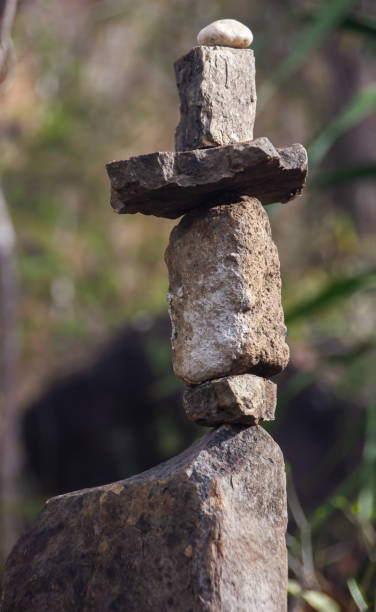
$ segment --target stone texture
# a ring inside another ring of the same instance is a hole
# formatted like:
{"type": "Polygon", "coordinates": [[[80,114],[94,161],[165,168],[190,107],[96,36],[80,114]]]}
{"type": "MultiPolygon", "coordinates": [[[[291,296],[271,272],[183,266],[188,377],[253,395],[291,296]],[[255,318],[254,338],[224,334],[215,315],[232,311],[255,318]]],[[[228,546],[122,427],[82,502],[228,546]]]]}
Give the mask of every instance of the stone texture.
{"type": "Polygon", "coordinates": [[[232,19],[222,19],[211,23],[200,31],[197,37],[197,41],[199,45],[212,45],[227,46],[237,48],[246,48],[250,46],[253,40],[253,35],[250,29],[239,21],[232,19]]]}
{"type": "Polygon", "coordinates": [[[176,129],[175,144],[176,150],[187,150],[248,141],[252,141],[256,108],[255,63],[253,51],[248,49],[238,49],[223,47],[198,46],[193,48],[189,53],[175,62],[175,71],[180,100],[180,122],[176,129]]]}
{"type": "Polygon", "coordinates": [[[286,608],[287,566],[285,543],[286,516],[285,475],[282,453],[271,437],[259,426],[247,428],[227,425],[211,432],[183,454],[140,475],[109,485],[76,492],[50,500],[30,529],[18,542],[6,564],[1,612],[71,612],[81,610],[87,612],[147,612],[172,610],[189,612],[284,612],[286,608]]]}
{"type": "Polygon", "coordinates": [[[236,204],[203,208],[186,215],[172,231],[165,257],[169,273],[169,309],[172,325],[173,366],[175,374],[187,384],[198,384],[211,379],[248,372],[264,376],[270,376],[279,372],[288,364],[289,352],[285,339],[286,330],[281,302],[281,285],[278,252],[272,240],[270,227],[266,211],[257,199],[244,197],[236,204]]]}
{"type": "Polygon", "coordinates": [[[277,150],[267,138],[260,138],[253,142],[184,152],[162,152],[139,156],[107,164],[107,170],[112,186],[111,204],[117,213],[139,213],[171,218],[177,218],[186,212],[209,202],[213,205],[229,203],[238,201],[240,194],[258,198],[264,206],[274,202],[286,202],[300,194],[305,181],[307,170],[307,155],[305,149],[299,143],[284,149],[277,150]]]}
{"type": "Polygon", "coordinates": [[[260,422],[274,420],[277,395],[277,386],[270,380],[250,374],[227,377],[216,379],[191,387],[186,387],[183,396],[183,402],[186,413],[189,419],[205,426],[216,426],[226,423],[256,424],[260,422]]]}

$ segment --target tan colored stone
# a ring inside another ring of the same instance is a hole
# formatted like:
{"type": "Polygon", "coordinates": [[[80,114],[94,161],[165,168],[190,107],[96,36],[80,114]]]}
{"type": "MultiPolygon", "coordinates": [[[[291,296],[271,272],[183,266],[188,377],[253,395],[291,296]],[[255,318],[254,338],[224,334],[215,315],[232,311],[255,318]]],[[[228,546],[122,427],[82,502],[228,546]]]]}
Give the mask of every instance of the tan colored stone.
{"type": "Polygon", "coordinates": [[[288,364],[289,352],[285,339],[286,330],[281,302],[281,284],[278,252],[272,240],[268,217],[260,202],[254,198],[243,198],[239,203],[200,209],[186,215],[172,231],[165,257],[169,273],[169,309],[172,325],[173,366],[176,375],[188,385],[201,383],[214,378],[246,373],[268,376],[278,373],[288,364]]]}
{"type": "Polygon", "coordinates": [[[215,379],[192,387],[186,387],[183,396],[183,402],[186,413],[189,419],[201,425],[210,426],[216,426],[226,423],[256,424],[262,421],[274,420],[277,395],[277,385],[270,380],[250,374],[215,379]]]}
{"type": "Polygon", "coordinates": [[[238,48],[246,48],[250,46],[253,40],[253,35],[250,29],[239,21],[232,19],[222,19],[211,23],[200,31],[197,37],[197,41],[199,45],[221,45],[238,48]]]}
{"type": "Polygon", "coordinates": [[[249,141],[253,139],[253,130],[256,108],[255,63],[253,50],[224,47],[197,46],[193,48],[189,53],[175,62],[176,80],[181,104],[180,109],[181,119],[176,131],[175,144],[176,150],[187,150],[249,141]]]}
{"type": "Polygon", "coordinates": [[[142,474],[113,484],[64,495],[50,500],[35,522],[16,545],[7,562],[3,584],[2,612],[126,612],[174,611],[179,612],[286,612],[287,564],[285,532],[287,522],[284,463],[280,448],[261,427],[224,426],[211,432],[182,454],[142,474]]]}

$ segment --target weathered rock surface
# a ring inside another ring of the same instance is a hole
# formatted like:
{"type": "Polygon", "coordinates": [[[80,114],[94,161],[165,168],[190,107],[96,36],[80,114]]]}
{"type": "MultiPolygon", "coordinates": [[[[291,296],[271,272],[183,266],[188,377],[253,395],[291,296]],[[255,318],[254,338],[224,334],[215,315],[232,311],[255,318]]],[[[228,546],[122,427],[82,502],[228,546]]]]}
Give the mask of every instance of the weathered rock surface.
{"type": "Polygon", "coordinates": [[[287,566],[285,543],[286,516],[285,475],[282,453],[271,437],[260,427],[224,426],[211,432],[181,455],[142,474],[110,485],[76,492],[50,500],[31,528],[18,542],[6,564],[1,612],[71,612],[81,610],[87,612],[149,612],[170,610],[192,612],[284,612],[286,608],[287,566]]]}
{"type": "Polygon", "coordinates": [[[197,39],[199,45],[220,45],[238,48],[246,48],[251,45],[253,39],[253,35],[250,29],[239,21],[232,19],[221,19],[223,20],[218,20],[208,25],[199,32],[197,39]]]}
{"type": "Polygon", "coordinates": [[[198,46],[193,48],[189,53],[175,62],[175,71],[180,100],[180,122],[176,129],[175,142],[175,150],[187,150],[248,141],[252,141],[256,108],[255,63],[253,51],[248,49],[238,49],[223,47],[198,46]]]}
{"type": "Polygon", "coordinates": [[[186,413],[190,420],[194,421],[201,425],[210,426],[216,426],[226,423],[257,424],[258,422],[274,420],[277,396],[277,385],[270,380],[250,374],[215,379],[192,387],[186,387],[183,396],[183,402],[186,413]]]}
{"type": "Polygon", "coordinates": [[[213,205],[230,203],[238,201],[240,194],[258,198],[265,205],[275,202],[286,202],[300,194],[305,181],[307,170],[307,155],[303,145],[296,144],[284,149],[277,150],[267,138],[261,138],[252,142],[184,152],[162,152],[132,157],[128,160],[112,162],[106,165],[111,184],[111,204],[117,213],[139,213],[171,218],[177,218],[186,212],[209,202],[213,205]]]}
{"type": "Polygon", "coordinates": [[[270,226],[266,212],[258,200],[244,197],[238,204],[202,208],[186,215],[172,231],[165,257],[169,273],[169,309],[172,325],[172,343],[174,373],[187,384],[197,384],[216,378],[245,373],[252,373],[263,376],[270,376],[279,372],[288,364],[289,352],[285,339],[286,330],[281,302],[281,284],[278,252],[272,240],[270,226]]]}

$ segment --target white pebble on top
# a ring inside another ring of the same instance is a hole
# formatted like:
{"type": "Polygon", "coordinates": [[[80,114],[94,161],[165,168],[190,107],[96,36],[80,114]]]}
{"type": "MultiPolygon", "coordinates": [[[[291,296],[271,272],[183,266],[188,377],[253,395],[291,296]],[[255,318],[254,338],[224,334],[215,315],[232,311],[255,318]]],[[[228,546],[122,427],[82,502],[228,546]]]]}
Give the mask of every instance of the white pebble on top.
{"type": "Polygon", "coordinates": [[[253,40],[253,35],[250,29],[238,21],[233,19],[224,19],[222,20],[218,20],[208,25],[199,32],[197,39],[199,45],[218,46],[224,46],[238,48],[246,48],[250,46],[253,40]]]}

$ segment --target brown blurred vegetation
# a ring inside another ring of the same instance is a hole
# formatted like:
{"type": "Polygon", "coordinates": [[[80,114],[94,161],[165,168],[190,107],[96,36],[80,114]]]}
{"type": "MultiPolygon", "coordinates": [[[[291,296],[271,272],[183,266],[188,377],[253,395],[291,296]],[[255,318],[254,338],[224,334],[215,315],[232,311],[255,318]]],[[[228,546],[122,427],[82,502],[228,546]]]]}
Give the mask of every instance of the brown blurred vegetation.
{"type": "MultiPolygon", "coordinates": [[[[20,411],[42,392],[49,381],[80,366],[126,323],[166,311],[167,276],[163,256],[173,222],[139,215],[117,217],[110,209],[105,162],[151,151],[172,149],[174,130],[178,120],[178,99],[172,68],[173,61],[193,47],[198,30],[215,19],[231,16],[249,25],[254,32],[259,104],[254,136],[268,136],[277,147],[301,141],[311,152],[311,171],[305,195],[284,207],[277,203],[269,207],[274,238],[279,248],[292,364],[297,373],[289,379],[279,410],[288,411],[289,402],[312,382],[331,393],[338,403],[349,401],[363,409],[343,415],[343,429],[329,461],[334,462],[360,444],[359,462],[342,486],[306,520],[290,485],[294,523],[289,537],[292,575],[304,588],[292,602],[293,609],[337,610],[366,610],[375,605],[376,559],[376,384],[375,380],[376,192],[376,5],[371,1],[265,0],[261,2],[214,0],[209,2],[173,0],[22,0],[14,28],[11,71],[0,92],[0,172],[16,235],[17,267],[20,292],[17,314],[18,369],[17,380],[17,406],[20,411]],[[309,589],[326,592],[332,600],[310,600],[309,589]],[[332,541],[333,515],[340,535],[332,541]],[[368,607],[362,607],[361,598],[368,599],[368,607]]],[[[319,473],[313,465],[306,479],[325,478],[326,467],[319,473]]]]}

